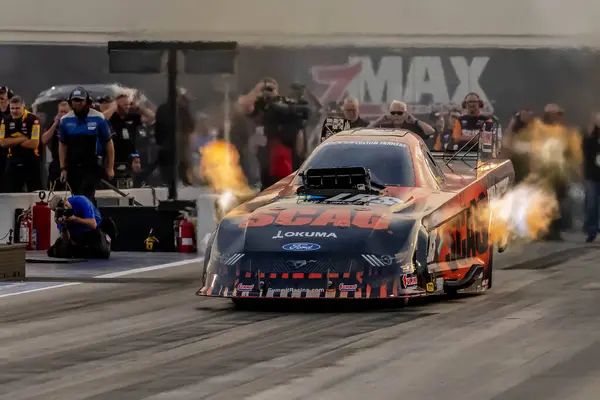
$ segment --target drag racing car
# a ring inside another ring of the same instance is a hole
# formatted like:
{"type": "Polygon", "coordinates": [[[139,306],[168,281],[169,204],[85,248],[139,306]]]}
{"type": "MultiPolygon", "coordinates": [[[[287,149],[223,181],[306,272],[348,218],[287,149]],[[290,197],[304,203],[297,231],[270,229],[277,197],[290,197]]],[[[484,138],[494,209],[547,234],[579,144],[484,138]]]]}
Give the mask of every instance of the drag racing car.
{"type": "Polygon", "coordinates": [[[231,298],[238,304],[264,298],[349,298],[353,299],[400,298],[467,292],[484,292],[492,287],[494,243],[489,237],[493,217],[486,206],[490,200],[505,193],[515,181],[512,161],[498,158],[497,131],[479,133],[458,151],[450,154],[430,152],[421,138],[407,130],[362,128],[340,132],[321,143],[297,171],[226,214],[208,241],[204,262],[203,285],[197,295],[231,298]]]}

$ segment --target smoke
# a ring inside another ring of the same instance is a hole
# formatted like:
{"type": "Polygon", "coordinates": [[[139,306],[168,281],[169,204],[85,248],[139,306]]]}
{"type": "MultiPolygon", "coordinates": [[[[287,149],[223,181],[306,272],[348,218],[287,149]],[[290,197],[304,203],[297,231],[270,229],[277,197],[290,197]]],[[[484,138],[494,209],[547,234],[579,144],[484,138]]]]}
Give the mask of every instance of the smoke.
{"type": "Polygon", "coordinates": [[[480,209],[479,222],[490,221],[490,240],[497,244],[506,242],[511,239],[535,240],[540,238],[549,231],[551,223],[560,216],[559,200],[557,196],[568,183],[573,174],[578,172],[582,161],[581,140],[576,131],[561,125],[547,125],[535,120],[528,129],[519,135],[519,140],[512,143],[511,148],[512,152],[529,161],[529,174],[523,181],[499,198],[490,200],[488,206],[480,209]]]}

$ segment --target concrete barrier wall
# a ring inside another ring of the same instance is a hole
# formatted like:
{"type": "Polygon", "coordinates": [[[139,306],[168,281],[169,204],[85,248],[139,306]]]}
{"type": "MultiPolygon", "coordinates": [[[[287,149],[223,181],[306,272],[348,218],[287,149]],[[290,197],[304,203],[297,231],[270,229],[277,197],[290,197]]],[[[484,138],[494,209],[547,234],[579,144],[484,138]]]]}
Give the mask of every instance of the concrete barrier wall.
{"type": "MultiPolygon", "coordinates": [[[[179,198],[183,200],[196,200],[198,212],[198,225],[197,234],[200,242],[206,235],[215,229],[215,223],[212,215],[214,196],[205,190],[198,188],[187,187],[179,190],[179,198]]],[[[14,228],[14,214],[16,209],[27,209],[40,199],[37,192],[30,193],[0,194],[0,239],[8,234],[9,230],[14,228]]],[[[152,193],[150,189],[143,188],[126,190],[128,194],[144,206],[153,206],[154,202],[152,193]]],[[[116,198],[122,197],[111,190],[101,190],[96,192],[97,199],[116,198]]],[[[168,199],[168,188],[155,188],[156,202],[163,201],[168,199]]],[[[52,229],[52,243],[58,238],[58,229],[52,229]]],[[[63,197],[68,194],[64,192],[55,192],[54,195],[63,197]]],[[[7,237],[0,242],[6,242],[7,237]]],[[[55,217],[52,212],[52,219],[55,217]]]]}
{"type": "Polygon", "coordinates": [[[120,38],[200,40],[231,39],[246,43],[283,44],[378,44],[413,45],[438,44],[473,45],[542,46],[593,43],[599,30],[596,19],[600,12],[600,2],[592,0],[572,0],[568,2],[556,0],[455,0],[449,3],[436,0],[329,0],[325,2],[318,0],[291,1],[271,0],[206,0],[200,1],[178,0],[107,0],[76,5],[70,0],[20,0],[18,7],[5,7],[3,11],[3,23],[0,29],[0,42],[63,42],[104,43],[108,40],[120,38]]]}

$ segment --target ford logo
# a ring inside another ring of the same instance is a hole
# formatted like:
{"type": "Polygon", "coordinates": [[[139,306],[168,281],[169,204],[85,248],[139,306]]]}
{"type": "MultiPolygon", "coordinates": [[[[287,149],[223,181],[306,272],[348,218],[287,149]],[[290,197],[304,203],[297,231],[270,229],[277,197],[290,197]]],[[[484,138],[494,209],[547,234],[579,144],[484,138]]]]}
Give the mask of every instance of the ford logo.
{"type": "Polygon", "coordinates": [[[320,249],[321,247],[320,245],[312,243],[290,243],[283,246],[281,247],[285,250],[290,251],[312,251],[320,249]]]}

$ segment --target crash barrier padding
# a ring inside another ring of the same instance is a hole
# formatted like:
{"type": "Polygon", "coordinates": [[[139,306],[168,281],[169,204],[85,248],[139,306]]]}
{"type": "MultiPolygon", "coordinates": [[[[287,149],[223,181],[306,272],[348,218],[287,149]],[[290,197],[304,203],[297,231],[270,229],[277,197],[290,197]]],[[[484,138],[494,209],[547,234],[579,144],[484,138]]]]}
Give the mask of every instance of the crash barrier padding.
{"type": "Polygon", "coordinates": [[[12,245],[0,244],[0,281],[13,280],[20,280],[26,277],[25,261],[26,255],[26,246],[21,244],[14,244],[12,245]]]}
{"type": "MultiPolygon", "coordinates": [[[[0,193],[0,238],[4,238],[6,234],[6,239],[1,239],[2,243],[5,243],[8,237],[9,230],[14,229],[14,215],[16,208],[27,209],[39,200],[39,192],[33,192],[31,193],[0,193]]],[[[124,191],[144,206],[155,206],[152,190],[149,188],[139,188],[124,191]]],[[[96,190],[96,197],[98,201],[98,205],[107,204],[102,199],[117,199],[122,197],[119,194],[111,190],[96,190]]],[[[178,192],[181,199],[196,200],[199,192],[202,192],[202,189],[191,187],[180,188],[178,192]]],[[[168,188],[159,187],[154,189],[156,200],[156,205],[160,201],[168,200],[168,188]]],[[[59,233],[57,229],[52,229],[51,243],[58,239],[59,233]]],[[[64,192],[55,192],[54,195],[62,197],[69,196],[71,194],[64,192]]],[[[123,205],[128,202],[124,199],[118,202],[123,205]]],[[[52,219],[55,217],[52,212],[52,219]]],[[[14,238],[15,232],[12,233],[14,238]]]]}

